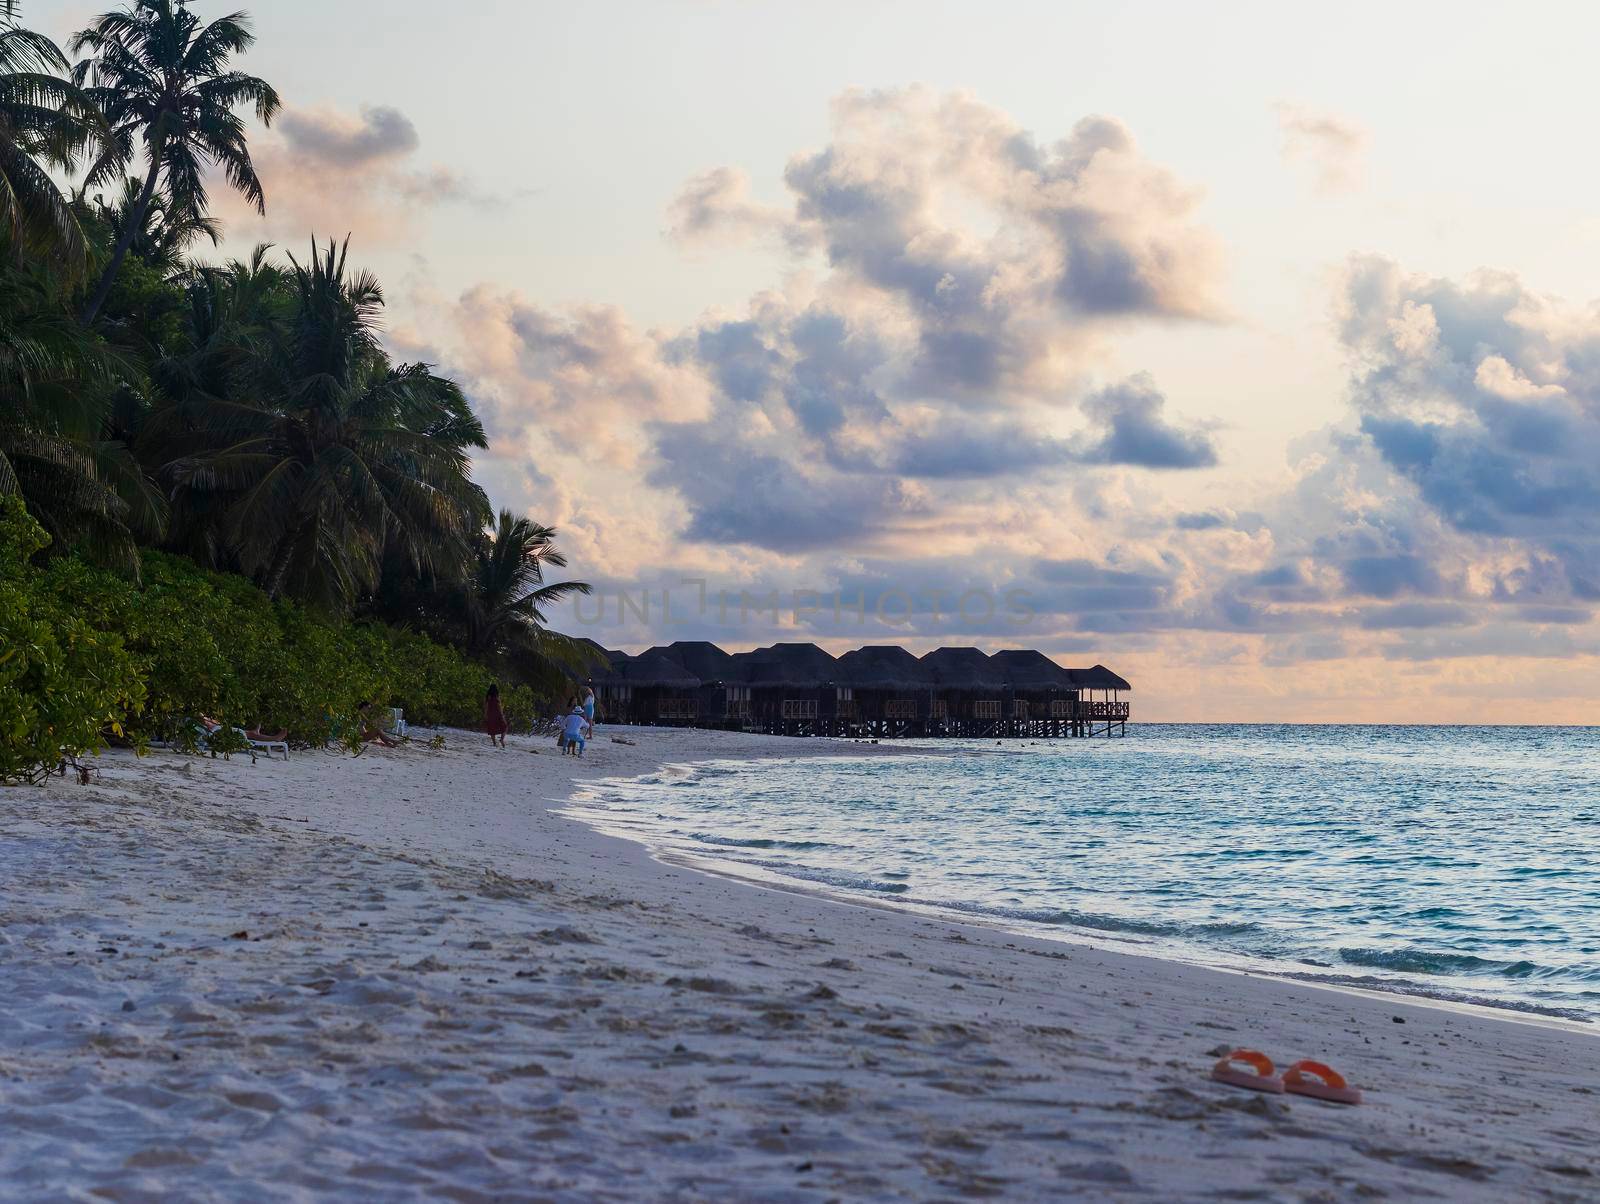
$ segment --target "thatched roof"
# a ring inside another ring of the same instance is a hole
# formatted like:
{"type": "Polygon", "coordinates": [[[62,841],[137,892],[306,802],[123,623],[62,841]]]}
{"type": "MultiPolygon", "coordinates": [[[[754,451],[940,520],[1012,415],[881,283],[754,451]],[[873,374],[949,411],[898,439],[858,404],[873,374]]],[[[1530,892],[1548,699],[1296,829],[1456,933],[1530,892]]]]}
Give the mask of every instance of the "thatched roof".
{"type": "Polygon", "coordinates": [[[990,666],[1006,683],[1014,688],[1031,690],[1069,688],[1075,684],[1072,673],[1035,650],[1014,649],[996,652],[989,659],[990,666]]]}
{"type": "Polygon", "coordinates": [[[598,685],[693,689],[705,683],[723,682],[773,687],[814,688],[832,684],[883,690],[925,690],[952,689],[998,693],[1009,687],[1024,690],[1071,688],[1129,691],[1131,684],[1101,664],[1087,669],[1065,669],[1035,650],[1008,649],[989,656],[974,647],[943,647],[918,658],[899,646],[869,645],[835,658],[813,643],[780,643],[733,656],[708,641],[682,641],[652,648],[636,656],[604,649],[586,640],[610,665],[596,668],[592,681],[598,685]]]}
{"type": "Polygon", "coordinates": [[[844,654],[838,660],[839,670],[853,687],[869,689],[930,689],[934,683],[933,676],[924,664],[902,647],[878,645],[865,647],[844,654]]]}
{"type": "Polygon", "coordinates": [[[608,650],[589,637],[574,637],[574,643],[579,644],[590,660],[584,672],[580,672],[577,677],[590,676],[596,679],[607,676],[610,666],[620,659],[626,659],[628,654],[618,650],[608,650]]]}
{"type": "Polygon", "coordinates": [[[662,654],[680,665],[703,682],[712,682],[726,679],[734,670],[734,657],[714,644],[706,641],[677,641],[669,645],[652,648],[649,652],[662,654]]]}
{"type": "Polygon", "coordinates": [[[944,647],[925,654],[920,661],[938,685],[961,689],[1002,689],[1005,681],[983,651],[973,647],[944,647]]]}
{"type": "Polygon", "coordinates": [[[700,679],[672,659],[652,649],[635,657],[629,657],[613,663],[611,672],[606,679],[608,683],[641,687],[656,687],[690,689],[700,685],[700,679]]]}
{"type": "Polygon", "coordinates": [[[1122,691],[1131,691],[1132,687],[1128,681],[1102,665],[1098,664],[1089,669],[1077,670],[1072,671],[1074,679],[1081,688],[1094,689],[1108,689],[1122,691]]]}
{"type": "Polygon", "coordinates": [[[617,665],[623,661],[629,659],[628,654],[621,652],[612,653],[602,650],[607,659],[592,668],[588,681],[593,685],[602,685],[616,680],[615,674],[617,665]]]}
{"type": "Polygon", "coordinates": [[[841,680],[842,674],[837,661],[818,645],[807,643],[778,643],[769,647],[733,656],[734,670],[728,679],[758,685],[810,688],[841,680]]]}

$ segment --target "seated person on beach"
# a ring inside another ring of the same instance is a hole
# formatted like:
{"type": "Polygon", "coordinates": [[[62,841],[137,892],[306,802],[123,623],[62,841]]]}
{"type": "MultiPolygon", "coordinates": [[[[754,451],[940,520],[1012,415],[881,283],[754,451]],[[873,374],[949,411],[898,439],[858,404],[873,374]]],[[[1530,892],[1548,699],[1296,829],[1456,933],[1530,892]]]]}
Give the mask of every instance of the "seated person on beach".
{"type": "MultiPolygon", "coordinates": [[[[282,742],[287,736],[287,729],[279,729],[269,732],[264,727],[258,726],[242,730],[248,740],[263,742],[282,742]]],[[[208,735],[221,730],[224,725],[218,720],[210,716],[203,714],[198,717],[200,725],[208,735]]]]}
{"type": "Polygon", "coordinates": [[[558,710],[554,720],[557,731],[557,741],[558,749],[565,752],[567,746],[566,719],[578,702],[576,696],[569,696],[563,709],[558,710]]]}
{"type": "Polygon", "coordinates": [[[587,722],[582,706],[575,706],[565,718],[563,724],[563,733],[565,740],[564,751],[582,756],[586,743],[584,733],[587,722]]]}
{"type": "Polygon", "coordinates": [[[361,729],[361,740],[365,743],[377,742],[388,748],[398,747],[398,742],[392,739],[383,732],[370,713],[371,703],[364,700],[357,706],[357,721],[361,729]]]}

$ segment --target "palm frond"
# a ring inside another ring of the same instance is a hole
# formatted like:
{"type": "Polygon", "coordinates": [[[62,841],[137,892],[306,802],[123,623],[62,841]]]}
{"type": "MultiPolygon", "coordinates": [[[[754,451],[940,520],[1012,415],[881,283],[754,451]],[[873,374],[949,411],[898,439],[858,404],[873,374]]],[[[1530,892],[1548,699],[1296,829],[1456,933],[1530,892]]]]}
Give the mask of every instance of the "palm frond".
{"type": "MultiPolygon", "coordinates": [[[[209,231],[207,176],[213,166],[259,212],[265,212],[265,193],[250,156],[245,125],[234,110],[248,105],[260,120],[269,123],[282,105],[276,93],[265,81],[230,67],[230,60],[250,47],[254,40],[247,15],[235,12],[204,25],[180,0],[136,0],[124,9],[102,15],[70,41],[72,52],[88,55],[72,68],[72,78],[104,111],[109,132],[104,147],[91,163],[84,187],[97,187],[124,173],[138,143],[151,180],[161,179],[168,220],[182,224],[192,235],[209,231]]],[[[134,237],[126,229],[118,237],[99,284],[85,309],[86,321],[95,318],[134,237]]],[[[136,207],[133,224],[141,229],[151,194],[147,188],[136,207]]]]}

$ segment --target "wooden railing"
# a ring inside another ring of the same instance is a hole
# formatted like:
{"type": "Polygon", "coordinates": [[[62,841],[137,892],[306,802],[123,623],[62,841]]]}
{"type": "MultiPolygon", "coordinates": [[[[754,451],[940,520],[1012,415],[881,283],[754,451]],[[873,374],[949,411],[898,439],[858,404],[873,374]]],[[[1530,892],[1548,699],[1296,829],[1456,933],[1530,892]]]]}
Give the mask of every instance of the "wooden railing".
{"type": "Polygon", "coordinates": [[[1093,719],[1105,719],[1124,720],[1130,717],[1130,704],[1126,702],[1091,702],[1079,704],[1081,717],[1093,719]]]}
{"type": "Polygon", "coordinates": [[[1057,700],[1051,703],[1051,717],[1055,719],[1080,720],[1127,720],[1130,716],[1130,704],[1126,702],[1116,702],[1100,701],[1093,702],[1057,700]]]}
{"type": "MultiPolygon", "coordinates": [[[[1129,702],[1094,701],[1090,702],[1057,699],[1050,702],[1047,712],[1042,704],[1033,709],[1025,700],[1012,700],[1009,709],[1000,700],[980,700],[972,703],[972,718],[981,721],[1001,721],[1004,717],[1023,724],[1029,722],[1035,714],[1042,719],[1047,715],[1051,720],[1119,722],[1130,719],[1131,709],[1129,702]]],[[[661,721],[692,722],[699,718],[699,704],[694,698],[662,698],[657,701],[656,718],[661,721]]],[[[779,713],[785,721],[816,721],[819,717],[819,705],[816,699],[783,699],[779,713]]],[[[916,720],[918,705],[916,700],[889,699],[882,705],[885,720],[916,720]]],[[[749,700],[729,700],[725,714],[728,719],[749,720],[754,708],[749,700]]],[[[951,711],[946,699],[931,699],[927,711],[932,721],[947,720],[951,711]]],[[[857,713],[855,700],[841,699],[836,702],[834,719],[852,720],[857,713]]]]}

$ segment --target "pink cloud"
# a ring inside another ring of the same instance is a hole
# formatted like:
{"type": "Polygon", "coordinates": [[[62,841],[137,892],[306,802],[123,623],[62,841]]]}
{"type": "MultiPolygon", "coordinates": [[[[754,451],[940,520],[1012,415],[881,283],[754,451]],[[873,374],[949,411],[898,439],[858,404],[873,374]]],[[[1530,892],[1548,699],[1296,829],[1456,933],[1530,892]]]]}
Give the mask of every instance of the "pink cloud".
{"type": "Polygon", "coordinates": [[[232,232],[296,243],[315,235],[328,238],[357,230],[364,245],[401,241],[442,204],[494,205],[497,199],[482,193],[458,173],[441,165],[421,166],[415,162],[422,143],[414,125],[402,111],[388,106],[365,106],[354,114],[327,106],[286,109],[272,130],[259,133],[252,141],[252,154],[267,193],[268,211],[262,218],[220,182],[214,190],[216,208],[232,232]]]}

